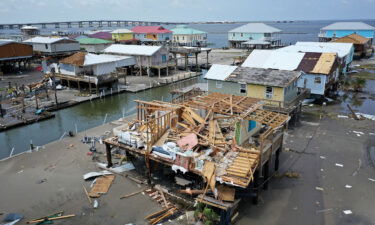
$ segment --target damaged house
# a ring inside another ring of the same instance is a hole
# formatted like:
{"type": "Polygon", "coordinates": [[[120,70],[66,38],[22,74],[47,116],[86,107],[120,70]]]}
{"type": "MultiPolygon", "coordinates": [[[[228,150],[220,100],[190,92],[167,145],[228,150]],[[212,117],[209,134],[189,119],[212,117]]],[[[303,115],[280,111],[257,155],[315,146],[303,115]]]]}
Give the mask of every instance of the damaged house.
{"type": "Polygon", "coordinates": [[[241,199],[240,193],[252,193],[254,202],[257,202],[261,187],[266,188],[271,168],[271,160],[275,160],[275,169],[277,170],[279,162],[279,155],[283,145],[284,131],[290,116],[265,110],[259,100],[244,96],[237,96],[226,94],[212,93],[205,96],[197,96],[183,102],[171,103],[157,101],[147,102],[137,100],[137,118],[113,130],[115,135],[105,140],[108,168],[113,166],[112,155],[122,154],[129,158],[136,158],[144,160],[149,181],[151,181],[151,175],[159,171],[169,170],[169,175],[162,175],[162,179],[167,179],[173,174],[174,179],[181,179],[185,180],[184,188],[173,189],[173,185],[166,188],[187,198],[191,198],[186,193],[196,196],[196,200],[221,210],[221,224],[227,224],[231,220],[241,199]]]}

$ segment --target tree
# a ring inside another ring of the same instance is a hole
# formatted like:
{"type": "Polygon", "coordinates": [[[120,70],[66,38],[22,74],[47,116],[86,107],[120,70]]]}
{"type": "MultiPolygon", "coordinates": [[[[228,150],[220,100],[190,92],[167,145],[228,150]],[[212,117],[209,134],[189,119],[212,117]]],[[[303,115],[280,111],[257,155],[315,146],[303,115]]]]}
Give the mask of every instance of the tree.
{"type": "Polygon", "coordinates": [[[355,92],[361,92],[362,90],[366,85],[366,80],[362,78],[356,78],[356,79],[352,81],[352,87],[355,92]]]}

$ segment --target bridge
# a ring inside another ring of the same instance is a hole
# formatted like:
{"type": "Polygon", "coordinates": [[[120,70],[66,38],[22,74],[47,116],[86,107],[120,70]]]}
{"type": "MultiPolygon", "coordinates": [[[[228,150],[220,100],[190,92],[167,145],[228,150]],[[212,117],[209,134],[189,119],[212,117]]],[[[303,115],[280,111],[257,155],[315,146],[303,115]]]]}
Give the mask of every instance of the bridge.
{"type": "Polygon", "coordinates": [[[139,25],[144,26],[148,26],[171,25],[186,24],[188,23],[166,22],[162,22],[140,21],[117,20],[88,20],[86,21],[78,21],[56,22],[51,22],[29,23],[20,23],[0,24],[0,29],[19,29],[25,26],[35,26],[43,29],[50,28],[70,28],[77,27],[75,28],[98,27],[116,27],[137,26],[139,25]]]}

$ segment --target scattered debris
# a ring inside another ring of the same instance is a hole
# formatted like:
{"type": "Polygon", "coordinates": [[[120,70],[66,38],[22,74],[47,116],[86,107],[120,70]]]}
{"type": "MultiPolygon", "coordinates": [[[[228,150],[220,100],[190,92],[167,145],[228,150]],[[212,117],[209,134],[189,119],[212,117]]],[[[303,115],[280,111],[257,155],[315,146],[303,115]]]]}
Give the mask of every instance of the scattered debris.
{"type": "Polygon", "coordinates": [[[116,167],[108,168],[107,169],[107,164],[103,163],[97,163],[97,164],[100,168],[104,168],[112,172],[120,174],[121,173],[133,170],[135,169],[134,165],[130,162],[128,162],[124,164],[116,167]]]}
{"type": "Polygon", "coordinates": [[[115,178],[115,175],[105,175],[107,176],[102,176],[98,178],[97,178],[96,182],[91,190],[90,189],[89,196],[93,198],[97,198],[101,196],[100,195],[107,193],[112,183],[115,178]]]}
{"type": "Polygon", "coordinates": [[[332,208],[328,208],[328,209],[317,210],[316,213],[318,214],[319,213],[323,213],[333,211],[333,209],[332,208]]]}
{"type": "Polygon", "coordinates": [[[324,156],[320,156],[321,159],[326,159],[326,157],[324,156]]]}
{"type": "Polygon", "coordinates": [[[343,164],[340,164],[336,163],[335,166],[339,167],[343,167],[343,164]]]}
{"type": "Polygon", "coordinates": [[[338,118],[350,118],[348,116],[344,115],[337,115],[338,118]]]}
{"type": "Polygon", "coordinates": [[[105,170],[98,172],[90,172],[83,175],[83,179],[86,180],[97,177],[105,175],[108,175],[113,174],[112,172],[105,170]]]}
{"type": "Polygon", "coordinates": [[[356,116],[367,119],[371,120],[375,120],[375,115],[366,114],[362,113],[356,113],[355,112],[356,116]]]}
{"type": "Polygon", "coordinates": [[[75,214],[66,215],[62,215],[62,213],[57,213],[59,214],[53,214],[55,215],[45,217],[38,219],[26,222],[29,224],[30,223],[39,223],[44,222],[45,224],[49,224],[54,220],[58,220],[63,219],[70,218],[75,216],[75,214]]]}
{"type": "Polygon", "coordinates": [[[289,178],[300,178],[300,174],[296,172],[287,172],[280,174],[276,174],[275,177],[278,178],[288,177],[289,178]]]}
{"type": "Polygon", "coordinates": [[[345,187],[349,189],[353,187],[350,185],[345,185],[345,187]]]}
{"type": "Polygon", "coordinates": [[[96,198],[94,201],[93,207],[94,209],[98,208],[99,204],[98,200],[96,198]]]}
{"type": "Polygon", "coordinates": [[[343,210],[343,213],[347,215],[352,214],[352,211],[350,210],[343,210]]]}
{"type": "Polygon", "coordinates": [[[89,203],[92,204],[92,201],[85,186],[82,184],[85,194],[88,199],[89,203]]]}
{"type": "Polygon", "coordinates": [[[373,182],[375,182],[375,179],[369,178],[367,179],[373,182]]]}
{"type": "Polygon", "coordinates": [[[44,178],[44,179],[39,180],[35,183],[37,184],[41,184],[48,181],[47,180],[47,179],[44,178]]]}
{"type": "Polygon", "coordinates": [[[120,199],[127,198],[141,193],[145,191],[146,190],[139,190],[141,191],[137,191],[126,195],[120,197],[120,199]]]}
{"type": "Polygon", "coordinates": [[[22,214],[16,213],[10,213],[4,216],[6,217],[3,218],[3,222],[8,222],[3,225],[13,225],[17,223],[18,222],[23,219],[24,216],[22,214]]]}
{"type": "Polygon", "coordinates": [[[352,176],[356,176],[361,167],[362,163],[361,159],[358,159],[358,165],[357,169],[353,172],[352,176]]]}
{"type": "Polygon", "coordinates": [[[324,191],[324,188],[319,187],[315,187],[315,189],[320,191],[324,191]]]}
{"type": "Polygon", "coordinates": [[[178,209],[175,207],[171,207],[164,209],[160,211],[153,213],[145,217],[145,219],[147,219],[149,223],[150,224],[152,225],[160,223],[162,221],[167,219],[178,212],[178,209]]]}

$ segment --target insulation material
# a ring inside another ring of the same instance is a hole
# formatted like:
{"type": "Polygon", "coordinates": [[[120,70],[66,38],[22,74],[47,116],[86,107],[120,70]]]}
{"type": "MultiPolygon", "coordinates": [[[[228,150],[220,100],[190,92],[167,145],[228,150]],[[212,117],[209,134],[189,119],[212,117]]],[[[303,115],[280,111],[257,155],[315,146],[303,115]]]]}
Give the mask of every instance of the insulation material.
{"type": "Polygon", "coordinates": [[[209,183],[210,188],[214,191],[215,189],[216,178],[215,177],[215,163],[210,161],[206,161],[204,165],[203,174],[206,178],[209,183]]]}
{"type": "Polygon", "coordinates": [[[217,188],[218,194],[218,198],[223,201],[228,201],[233,202],[235,198],[235,189],[227,186],[221,185],[220,184],[217,188]]]}
{"type": "Polygon", "coordinates": [[[192,133],[184,137],[177,141],[177,143],[180,148],[184,150],[190,150],[195,146],[198,144],[198,139],[196,134],[192,133]]]}

